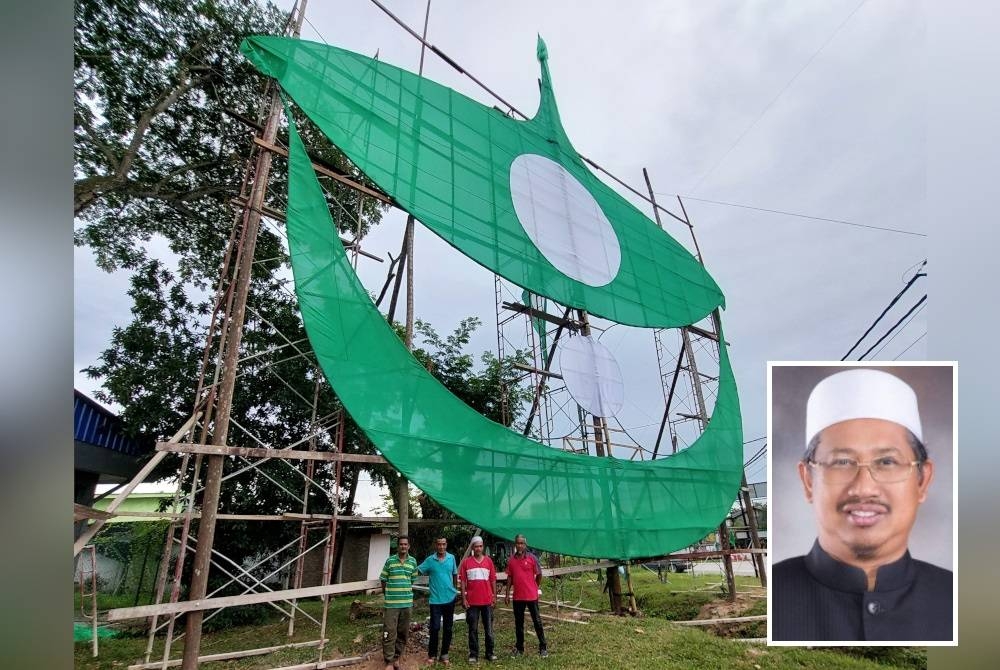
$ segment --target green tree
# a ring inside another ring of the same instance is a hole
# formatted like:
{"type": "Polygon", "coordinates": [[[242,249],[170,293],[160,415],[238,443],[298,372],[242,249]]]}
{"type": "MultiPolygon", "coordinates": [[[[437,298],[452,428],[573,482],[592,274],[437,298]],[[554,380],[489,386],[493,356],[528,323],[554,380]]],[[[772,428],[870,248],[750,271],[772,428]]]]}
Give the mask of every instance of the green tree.
{"type": "MultiPolygon", "coordinates": [[[[114,329],[108,346],[86,372],[103,383],[98,399],[121,404],[127,429],[163,438],[173,433],[190,414],[205,347],[210,328],[211,295],[239,206],[233,203],[244,191],[244,175],[266,99],[263,80],[237,51],[245,35],[283,32],[287,17],[273,6],[229,0],[82,0],[77,2],[74,38],[75,221],[77,245],[89,247],[102,270],[127,270],[133,320],[114,329]],[[173,252],[170,262],[150,253],[152,239],[161,241],[173,252]]],[[[296,354],[289,341],[308,349],[296,302],[288,287],[288,263],[280,233],[264,225],[258,238],[240,359],[241,365],[229,442],[236,446],[289,445],[311,430],[311,406],[317,374],[313,362],[296,354]]],[[[301,504],[287,492],[302,496],[303,481],[283,462],[271,462],[226,481],[219,509],[234,513],[277,513],[301,510],[301,504]]],[[[280,544],[299,530],[290,524],[227,524],[215,546],[237,559],[280,544]]],[[[349,236],[364,231],[380,219],[382,206],[341,185],[326,184],[336,224],[349,236]]],[[[360,180],[364,179],[328,141],[318,142],[315,127],[306,123],[300,127],[315,160],[360,180]]],[[[346,467],[341,498],[335,506],[321,493],[310,494],[312,511],[350,510],[356,483],[356,467],[346,467]]],[[[324,381],[319,387],[319,416],[335,414],[340,403],[324,381]]],[[[275,159],[269,183],[270,194],[284,193],[286,162],[275,159]]],[[[345,428],[346,449],[372,451],[350,420],[345,428]]],[[[331,490],[332,467],[318,467],[313,480],[331,490]]],[[[160,475],[176,472],[176,460],[166,460],[160,475]]],[[[271,195],[266,204],[280,210],[280,196],[271,195]]],[[[328,430],[317,439],[325,445],[335,440],[328,430]]],[[[244,465],[228,462],[227,475],[244,465]]]]}
{"type": "MultiPolygon", "coordinates": [[[[114,329],[108,346],[86,372],[103,384],[97,398],[123,406],[122,417],[129,430],[166,438],[190,415],[207,340],[220,332],[211,330],[211,295],[239,206],[233,206],[244,190],[244,170],[251,156],[251,139],[265,102],[264,81],[241,57],[237,47],[246,34],[282,32],[287,17],[271,5],[224,0],[82,0],[76,3],[75,54],[75,183],[76,243],[92,250],[101,269],[128,271],[132,321],[114,329]],[[164,241],[174,256],[169,262],[150,252],[151,240],[164,241]]],[[[318,417],[331,417],[341,409],[338,399],[316,370],[289,280],[288,261],[280,231],[263,225],[258,237],[228,443],[235,446],[289,446],[313,431],[312,400],[317,393],[318,417]]],[[[499,420],[499,382],[513,378],[511,364],[484,353],[479,371],[463,350],[479,320],[465,320],[455,333],[442,341],[428,325],[420,325],[427,346],[415,353],[455,394],[486,415],[499,420]]],[[[238,474],[246,463],[227,458],[220,513],[271,514],[302,511],[303,479],[280,458],[238,474]]],[[[298,535],[298,525],[223,521],[214,546],[236,560],[269,553],[298,535]]],[[[329,179],[323,183],[336,226],[349,238],[378,223],[384,207],[329,179]]],[[[365,178],[303,118],[296,121],[313,159],[362,182],[365,178]]],[[[359,468],[344,466],[340,498],[334,502],[313,486],[308,507],[314,513],[351,512],[359,468]]],[[[266,204],[280,210],[285,190],[287,162],[275,157],[266,204]]],[[[374,453],[372,446],[348,417],[344,427],[346,451],[374,453]]],[[[334,465],[317,463],[313,478],[325,491],[333,491],[334,465]]],[[[385,465],[366,467],[374,481],[393,487],[399,474],[385,465]]],[[[316,438],[323,448],[336,441],[336,431],[328,420],[316,438]]],[[[174,474],[177,460],[167,459],[159,475],[174,474]]],[[[288,136],[281,128],[279,142],[288,136]]]]}
{"type": "Polygon", "coordinates": [[[528,352],[520,349],[501,361],[491,352],[482,352],[480,359],[481,368],[476,371],[473,356],[465,351],[472,334],[481,324],[479,317],[467,317],[461,321],[453,333],[442,339],[431,325],[419,319],[415,321],[414,329],[423,342],[423,346],[415,349],[414,354],[445,387],[479,413],[496,422],[504,422],[501,406],[502,396],[506,388],[509,415],[506,419],[507,425],[516,426],[525,411],[524,403],[532,399],[532,391],[516,380],[521,376],[514,364],[527,364],[528,352]]]}

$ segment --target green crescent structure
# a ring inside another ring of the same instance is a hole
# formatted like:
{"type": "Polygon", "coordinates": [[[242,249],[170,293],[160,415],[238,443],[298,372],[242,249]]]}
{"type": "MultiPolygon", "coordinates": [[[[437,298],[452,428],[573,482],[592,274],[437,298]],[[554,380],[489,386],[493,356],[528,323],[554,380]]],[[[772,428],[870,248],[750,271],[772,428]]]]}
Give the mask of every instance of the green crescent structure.
{"type": "Polygon", "coordinates": [[[569,141],[559,119],[541,39],[538,52],[542,68],[541,99],[535,118],[521,122],[435,82],[380,61],[330,46],[284,37],[249,37],[240,49],[260,71],[275,78],[300,109],[369,177],[419,221],[474,261],[530,291],[622,324],[646,327],[674,327],[693,324],[724,304],[724,295],[702,265],[681,245],[590,172],[569,141]]]}
{"type": "MultiPolygon", "coordinates": [[[[482,416],[451,394],[411,356],[374,304],[351,267],[329,213],[322,190],[290,116],[287,230],[295,283],[305,327],[323,371],[354,420],[388,460],[411,481],[457,515],[504,538],[525,532],[537,548],[574,556],[622,559],[661,555],[696,542],[712,531],[729,511],[742,475],[742,426],[736,387],[727,351],[721,346],[718,395],[708,428],[691,447],[664,459],[635,462],[566,452],[540,444],[482,416]]],[[[678,319],[689,324],[722,301],[721,294],[696,260],[655,226],[632,238],[634,220],[615,218],[618,211],[638,212],[591,176],[567,150],[551,98],[544,103],[548,76],[543,66],[543,108],[532,122],[515,122],[494,112],[487,118],[509,122],[534,137],[541,126],[558,128],[563,146],[541,158],[565,166],[571,180],[541,161],[528,166],[521,186],[540,176],[554,180],[572,217],[601,223],[592,210],[577,207],[589,193],[622,246],[617,277],[603,286],[569,279],[543,253],[559,250],[516,221],[518,215],[544,220],[549,194],[540,191],[519,204],[514,224],[500,222],[511,213],[491,201],[496,224],[483,217],[468,224],[465,236],[455,233],[464,213],[452,198],[450,219],[455,247],[489,267],[518,268],[511,274],[541,279],[541,287],[521,285],[565,304],[606,304],[604,315],[631,314],[636,322],[657,324],[678,319]],[[624,273],[641,283],[636,267],[689,288],[702,302],[657,294],[658,287],[618,284],[624,273]],[[656,249],[678,247],[667,259],[632,261],[629,256],[640,238],[656,249]],[[523,248],[522,258],[509,257],[513,248],[523,248]],[[552,276],[557,288],[546,286],[552,276]]],[[[422,199],[421,178],[442,168],[407,162],[407,157],[424,160],[413,133],[427,134],[400,122],[401,112],[392,112],[387,89],[412,97],[421,91],[451,100],[457,108],[474,102],[415,75],[339,49],[295,40],[253,37],[241,47],[262,70],[277,77],[284,88],[325,133],[340,126],[327,106],[333,97],[346,117],[360,119],[352,131],[331,132],[333,142],[350,144],[358,154],[339,146],[382,188],[407,208],[407,194],[422,199]],[[379,119],[395,118],[395,145],[385,146],[362,139],[390,135],[379,119]],[[397,168],[404,176],[384,172],[392,146],[400,150],[397,168]]],[[[497,150],[488,145],[477,149],[482,170],[495,173],[497,150]]],[[[515,159],[507,163],[511,183],[517,183],[515,159]]],[[[412,104],[427,111],[426,99],[412,104]]]]}

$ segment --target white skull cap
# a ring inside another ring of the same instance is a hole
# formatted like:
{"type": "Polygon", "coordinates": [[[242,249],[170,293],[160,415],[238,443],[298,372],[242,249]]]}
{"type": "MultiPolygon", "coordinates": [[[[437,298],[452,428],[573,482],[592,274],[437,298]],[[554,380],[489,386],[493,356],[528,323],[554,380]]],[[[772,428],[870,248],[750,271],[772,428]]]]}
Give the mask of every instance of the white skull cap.
{"type": "Polygon", "coordinates": [[[887,420],[898,424],[906,428],[922,441],[922,431],[916,394],[910,386],[897,377],[887,372],[859,368],[836,373],[822,380],[814,387],[807,401],[806,424],[806,449],[815,436],[826,427],[846,420],[868,418],[887,420]]]}

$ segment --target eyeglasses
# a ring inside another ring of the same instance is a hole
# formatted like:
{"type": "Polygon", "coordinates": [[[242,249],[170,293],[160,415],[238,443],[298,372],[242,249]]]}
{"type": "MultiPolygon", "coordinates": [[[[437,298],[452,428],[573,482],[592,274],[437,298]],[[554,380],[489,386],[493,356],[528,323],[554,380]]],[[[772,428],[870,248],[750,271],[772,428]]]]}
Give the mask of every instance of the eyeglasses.
{"type": "Polygon", "coordinates": [[[831,483],[847,483],[854,480],[858,474],[861,467],[867,468],[872,478],[876,481],[882,483],[891,483],[903,481],[908,478],[913,467],[919,465],[921,461],[902,462],[892,457],[881,457],[866,463],[861,463],[856,460],[847,458],[836,458],[830,461],[824,462],[809,460],[810,465],[821,469],[825,480],[831,483]]]}

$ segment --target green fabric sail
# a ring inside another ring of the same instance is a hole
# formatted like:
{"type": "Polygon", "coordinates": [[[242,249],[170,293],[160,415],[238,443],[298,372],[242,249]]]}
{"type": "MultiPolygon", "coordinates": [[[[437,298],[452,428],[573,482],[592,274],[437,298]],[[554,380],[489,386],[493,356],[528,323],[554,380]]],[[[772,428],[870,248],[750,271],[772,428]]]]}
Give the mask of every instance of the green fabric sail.
{"type": "Polygon", "coordinates": [[[567,555],[621,559],[660,555],[696,542],[714,529],[728,512],[740,482],[742,467],[742,427],[735,383],[726,348],[721,349],[718,397],[707,431],[689,448],[662,460],[635,462],[565,452],[540,444],[483,417],[452,395],[412,357],[375,307],[351,267],[327,209],[320,186],[296,131],[291,125],[287,230],[296,288],[304,323],[321,367],[352,417],[392,465],[438,502],[465,519],[507,539],[524,532],[535,547],[567,555]]]}
{"type": "Polygon", "coordinates": [[[589,171],[572,146],[561,124],[550,80],[544,44],[538,39],[542,77],[540,107],[532,120],[519,121],[430,80],[372,58],[327,45],[284,37],[254,36],[245,40],[240,49],[260,71],[277,79],[299,108],[372,180],[415,218],[470,258],[525,289],[619,323],[645,327],[674,327],[695,323],[725,302],[722,292],[703,266],[680,244],[589,171]]]}

